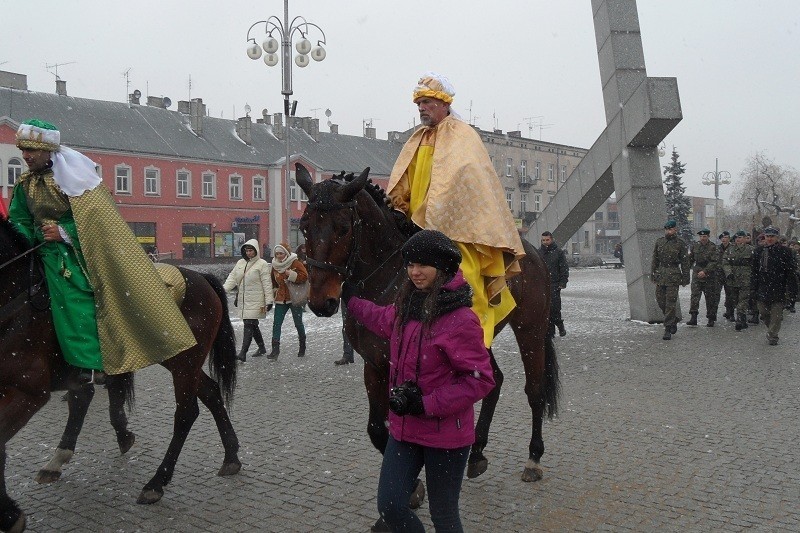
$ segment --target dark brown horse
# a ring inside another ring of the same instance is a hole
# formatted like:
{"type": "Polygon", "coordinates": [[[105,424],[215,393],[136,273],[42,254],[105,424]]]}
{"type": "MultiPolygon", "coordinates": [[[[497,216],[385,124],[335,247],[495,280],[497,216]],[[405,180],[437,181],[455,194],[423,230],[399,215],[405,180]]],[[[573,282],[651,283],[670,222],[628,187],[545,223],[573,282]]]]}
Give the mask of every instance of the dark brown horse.
{"type": "MultiPolygon", "coordinates": [[[[297,182],[310,200],[299,224],[306,240],[307,261],[310,268],[311,293],[309,307],[319,316],[331,316],[337,312],[343,285],[355,295],[384,305],[392,302],[406,273],[399,249],[408,237],[397,223],[384,192],[368,180],[369,167],[357,177],[341,175],[314,185],[307,170],[299,163],[296,167],[297,182]]],[[[558,366],[553,342],[547,335],[550,299],[549,274],[539,254],[529,243],[525,243],[526,256],[521,262],[522,274],[509,279],[509,286],[518,306],[496,329],[496,334],[508,323],[512,328],[519,346],[526,377],[525,390],[532,413],[532,435],[529,447],[529,457],[522,475],[524,481],[540,480],[543,473],[539,463],[544,451],[542,424],[545,413],[551,418],[556,414],[559,389],[558,366]]],[[[345,328],[351,343],[365,360],[365,382],[370,408],[368,432],[374,446],[383,453],[388,439],[386,422],[388,405],[388,345],[348,316],[345,328]]],[[[489,429],[503,381],[503,375],[490,349],[496,387],[483,401],[476,428],[476,441],[471,450],[467,473],[472,479],[483,473],[489,464],[483,453],[488,441],[489,429]]]]}
{"type": "MultiPolygon", "coordinates": [[[[22,531],[25,527],[25,514],[6,493],[5,482],[6,444],[49,399],[52,391],[69,389],[69,418],[64,434],[53,459],[37,475],[38,482],[52,482],[60,477],[62,465],[70,460],[85,416],[94,393],[93,386],[82,386],[77,383],[77,369],[64,362],[54,330],[47,291],[38,258],[22,236],[15,231],[9,222],[0,217],[0,285],[0,484],[0,528],[4,531],[22,531]]],[[[137,501],[141,503],[154,503],[163,496],[164,488],[171,480],[178,457],[194,421],[199,416],[198,397],[213,415],[226,453],[219,475],[234,475],[242,468],[238,456],[239,443],[226,409],[236,385],[236,356],[234,332],[229,318],[225,293],[220,283],[211,276],[181,269],[186,283],[186,294],[180,308],[199,344],[162,363],[172,373],[176,402],[173,435],[164,458],[153,477],[143,488],[137,501]],[[216,381],[202,370],[209,351],[211,372],[216,381]]],[[[128,430],[124,406],[133,402],[133,374],[108,376],[109,412],[121,452],[127,452],[136,437],[128,430]]]]}

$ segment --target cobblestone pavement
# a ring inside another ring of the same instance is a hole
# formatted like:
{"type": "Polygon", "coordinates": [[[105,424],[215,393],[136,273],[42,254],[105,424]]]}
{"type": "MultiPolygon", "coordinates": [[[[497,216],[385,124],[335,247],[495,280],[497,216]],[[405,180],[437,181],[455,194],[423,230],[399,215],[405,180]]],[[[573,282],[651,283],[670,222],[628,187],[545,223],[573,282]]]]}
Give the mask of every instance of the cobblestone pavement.
{"type": "MultiPolygon", "coordinates": [[[[798,316],[786,317],[779,347],[767,347],[763,325],[738,333],[724,319],[717,328],[681,326],[671,342],[661,341],[662,327],[628,321],[624,273],[620,270],[574,270],[563,298],[568,336],[556,339],[563,386],[559,418],[545,425],[545,479],[533,484],[519,480],[527,456],[530,416],[523,390],[523,371],[509,332],[502,333],[495,347],[506,378],[487,449],[490,469],[477,480],[464,480],[461,512],[467,531],[800,531],[798,388],[798,316]]],[[[212,419],[203,407],[183,451],[174,478],[159,504],[140,506],[134,500],[161,460],[170,434],[174,401],[168,372],[161,368],[146,369],[137,376],[137,405],[131,417],[131,429],[138,435],[135,447],[122,458],[107,419],[107,396],[99,389],[73,459],[58,482],[39,486],[32,478],[53,454],[65,422],[66,406],[57,396],[8,444],[7,489],[27,513],[30,531],[183,531],[366,532],[376,518],[375,494],[380,458],[365,435],[367,404],[362,382],[362,363],[337,368],[331,363],[340,356],[339,317],[320,319],[308,313],[309,355],[303,359],[295,358],[296,338],[290,319],[284,326],[283,353],[277,362],[251,358],[241,368],[233,418],[241,443],[242,472],[226,479],[215,476],[224,456],[212,419]]],[[[418,514],[431,531],[427,500],[418,514]]],[[[683,310],[688,309],[688,287],[681,290],[683,310]]],[[[269,339],[271,317],[261,325],[269,339]]]]}

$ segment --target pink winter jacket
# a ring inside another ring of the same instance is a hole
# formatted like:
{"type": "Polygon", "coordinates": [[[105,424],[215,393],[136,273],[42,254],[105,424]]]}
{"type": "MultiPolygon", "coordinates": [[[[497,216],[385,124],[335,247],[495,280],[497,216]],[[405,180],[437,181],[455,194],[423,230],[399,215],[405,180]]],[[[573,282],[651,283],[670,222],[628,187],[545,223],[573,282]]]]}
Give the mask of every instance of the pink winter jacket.
{"type": "MultiPolygon", "coordinates": [[[[348,303],[348,312],[371,331],[382,338],[390,339],[390,358],[389,387],[396,386],[408,380],[415,380],[417,361],[420,361],[418,384],[422,391],[425,414],[420,416],[408,415],[401,417],[389,410],[389,431],[396,440],[442,449],[453,449],[471,445],[475,442],[474,419],[474,404],[485,397],[495,386],[489,355],[483,343],[483,332],[477,317],[470,308],[462,307],[438,318],[420,343],[421,322],[412,319],[403,327],[401,336],[394,329],[396,310],[394,305],[381,306],[353,296],[348,303]],[[400,336],[404,352],[400,353],[400,336]]],[[[451,290],[466,283],[460,271],[442,288],[451,290]]]]}

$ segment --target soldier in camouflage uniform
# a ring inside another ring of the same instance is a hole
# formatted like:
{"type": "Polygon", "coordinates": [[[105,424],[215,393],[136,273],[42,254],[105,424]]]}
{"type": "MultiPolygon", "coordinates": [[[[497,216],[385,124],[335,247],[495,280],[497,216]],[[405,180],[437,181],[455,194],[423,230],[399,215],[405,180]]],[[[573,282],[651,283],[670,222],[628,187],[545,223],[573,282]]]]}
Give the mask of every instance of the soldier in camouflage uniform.
{"type": "Polygon", "coordinates": [[[731,292],[735,303],[736,319],[735,329],[739,331],[748,327],[747,322],[748,303],[750,295],[750,281],[753,247],[746,243],[746,233],[740,229],[735,236],[735,244],[727,249],[723,257],[723,269],[726,275],[726,281],[731,288],[731,292]]]}
{"type": "Polygon", "coordinates": [[[689,258],[686,245],[683,240],[677,237],[677,224],[675,220],[669,220],[664,224],[665,236],[656,241],[653,253],[651,267],[651,279],[656,286],[656,300],[665,317],[664,321],[665,329],[663,340],[670,340],[672,334],[677,333],[677,322],[676,309],[679,287],[688,285],[690,280],[690,269],[689,258]]]}
{"type": "Polygon", "coordinates": [[[692,268],[691,296],[689,313],[691,317],[686,325],[697,326],[697,320],[701,295],[705,295],[707,327],[713,327],[717,319],[717,314],[720,292],[718,288],[718,277],[719,255],[717,246],[709,240],[710,230],[705,228],[697,232],[699,236],[699,241],[692,244],[690,255],[690,262],[692,268]]]}
{"type": "Polygon", "coordinates": [[[719,236],[720,243],[718,246],[718,285],[717,283],[718,295],[717,300],[721,302],[721,296],[724,288],[725,300],[724,302],[725,312],[722,316],[731,322],[735,322],[735,304],[731,294],[731,287],[727,284],[726,275],[722,267],[722,259],[728,248],[732,246],[730,233],[724,230],[719,236]]]}
{"type": "Polygon", "coordinates": [[[795,262],[796,268],[793,276],[790,280],[789,285],[787,288],[787,299],[786,310],[792,313],[796,312],[795,306],[800,288],[800,241],[793,239],[787,244],[792,251],[795,262]]]}

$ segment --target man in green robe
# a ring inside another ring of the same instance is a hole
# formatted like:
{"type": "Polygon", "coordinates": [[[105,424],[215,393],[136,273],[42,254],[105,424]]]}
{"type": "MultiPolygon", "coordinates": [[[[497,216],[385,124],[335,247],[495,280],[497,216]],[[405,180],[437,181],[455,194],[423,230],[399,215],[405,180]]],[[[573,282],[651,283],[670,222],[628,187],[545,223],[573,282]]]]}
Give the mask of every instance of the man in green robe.
{"type": "Polygon", "coordinates": [[[97,175],[95,163],[82,154],[60,145],[60,133],[54,125],[34,119],[20,124],[16,140],[28,169],[15,184],[9,209],[9,219],[32,245],[44,243],[37,251],[42,260],[50,296],[54,327],[66,361],[79,369],[78,376],[81,381],[94,382],[96,372],[124,373],[162,362],[196,344],[193,334],[144,251],[119,213],[108,190],[97,175]]]}

